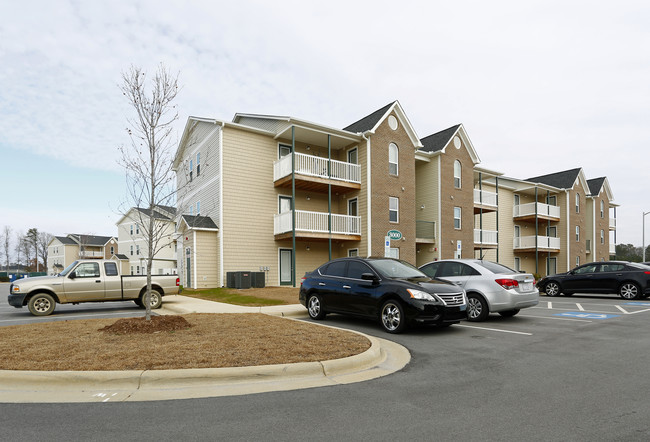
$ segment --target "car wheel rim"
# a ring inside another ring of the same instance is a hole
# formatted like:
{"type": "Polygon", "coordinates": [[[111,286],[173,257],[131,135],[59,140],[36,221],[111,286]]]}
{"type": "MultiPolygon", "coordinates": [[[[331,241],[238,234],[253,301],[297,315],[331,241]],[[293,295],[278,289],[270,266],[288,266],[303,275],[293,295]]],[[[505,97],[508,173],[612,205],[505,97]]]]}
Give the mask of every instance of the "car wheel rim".
{"type": "Polygon", "coordinates": [[[151,293],[150,298],[150,304],[152,307],[157,305],[158,301],[158,296],[155,294],[151,293]]]}
{"type": "Polygon", "coordinates": [[[382,315],[382,320],[384,325],[386,329],[391,331],[396,330],[399,326],[401,322],[401,317],[399,309],[396,305],[392,304],[388,304],[384,309],[382,315]]]}
{"type": "Polygon", "coordinates": [[[468,303],[468,317],[472,319],[474,319],[480,316],[482,312],[482,307],[481,303],[478,299],[474,298],[469,298],[468,303]]]}
{"type": "Polygon", "coordinates": [[[637,293],[636,286],[635,286],[631,284],[626,284],[622,286],[621,290],[621,294],[623,298],[628,299],[632,299],[636,297],[637,293]]]}
{"type": "Polygon", "coordinates": [[[309,313],[311,317],[315,317],[319,315],[321,309],[319,299],[315,296],[310,298],[309,303],[309,313]]]}
{"type": "Polygon", "coordinates": [[[549,284],[546,288],[546,294],[550,296],[554,296],[556,295],[558,291],[558,287],[554,284],[549,284]]]}
{"type": "Polygon", "coordinates": [[[43,313],[49,310],[50,306],[50,301],[45,298],[40,298],[36,300],[35,305],[35,310],[40,313],[43,313]]]}

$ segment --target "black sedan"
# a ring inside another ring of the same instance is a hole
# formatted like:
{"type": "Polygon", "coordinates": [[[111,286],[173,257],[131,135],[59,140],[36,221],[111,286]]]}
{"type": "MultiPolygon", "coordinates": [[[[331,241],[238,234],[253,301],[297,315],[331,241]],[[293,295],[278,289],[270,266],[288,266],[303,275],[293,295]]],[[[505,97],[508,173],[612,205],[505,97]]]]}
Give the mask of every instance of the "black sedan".
{"type": "Polygon", "coordinates": [[[562,294],[569,296],[575,293],[617,293],[624,299],[630,300],[647,297],[650,293],[650,270],[646,265],[621,261],[610,261],[606,262],[596,262],[582,265],[566,273],[550,275],[543,278],[536,284],[540,291],[551,297],[562,294]]]}
{"type": "Polygon", "coordinates": [[[306,307],[311,318],[317,320],[324,319],[327,313],[337,313],[379,319],[384,329],[390,333],[398,333],[404,330],[410,322],[446,326],[466,319],[467,299],[463,290],[455,285],[447,282],[432,279],[413,266],[403,261],[387,258],[340,258],[324,264],[312,272],[306,273],[302,280],[299,297],[301,304],[306,307]]]}

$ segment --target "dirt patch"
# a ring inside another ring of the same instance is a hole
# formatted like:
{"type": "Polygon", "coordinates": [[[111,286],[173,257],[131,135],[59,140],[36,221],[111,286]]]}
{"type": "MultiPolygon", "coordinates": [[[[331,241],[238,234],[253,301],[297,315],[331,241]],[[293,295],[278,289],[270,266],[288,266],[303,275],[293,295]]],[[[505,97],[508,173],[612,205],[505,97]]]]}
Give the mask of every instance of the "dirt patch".
{"type": "Polygon", "coordinates": [[[180,316],[171,315],[169,316],[152,316],[149,322],[144,317],[138,318],[127,318],[121,319],[114,323],[98,330],[103,332],[122,335],[136,333],[143,333],[147,334],[156,333],[167,332],[186,329],[192,326],[184,317],[180,316]]]}
{"type": "Polygon", "coordinates": [[[11,370],[136,370],[233,367],[319,361],[341,358],[361,353],[371,347],[368,339],[355,333],[321,326],[305,322],[261,314],[182,314],[190,327],[147,333],[132,332],[137,326],[126,320],[128,333],[108,333],[99,329],[109,329],[122,320],[108,319],[76,320],[0,327],[0,369],[11,370]]]}

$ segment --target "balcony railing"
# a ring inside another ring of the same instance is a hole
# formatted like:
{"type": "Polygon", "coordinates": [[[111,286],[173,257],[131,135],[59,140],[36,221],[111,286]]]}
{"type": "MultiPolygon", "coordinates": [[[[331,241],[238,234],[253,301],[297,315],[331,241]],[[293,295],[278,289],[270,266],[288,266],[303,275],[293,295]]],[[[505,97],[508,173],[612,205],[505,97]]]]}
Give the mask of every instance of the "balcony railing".
{"type": "MultiPolygon", "coordinates": [[[[329,233],[328,222],[328,213],[296,210],[296,226],[295,230],[298,232],[321,233],[329,233]]],[[[361,218],[358,216],[350,216],[346,215],[332,214],[332,227],[331,232],[335,234],[360,235],[361,218]]],[[[288,211],[274,215],[274,234],[280,234],[292,231],[292,211],[288,211]]]]}
{"type": "Polygon", "coordinates": [[[609,229],[612,230],[616,230],[616,218],[609,218],[609,229]]]}
{"type": "MultiPolygon", "coordinates": [[[[328,159],[299,153],[295,153],[296,163],[295,172],[303,175],[327,179],[329,178],[346,182],[361,183],[361,171],[359,165],[335,160],[330,160],[330,172],[328,176],[328,159]]],[[[291,155],[287,155],[274,162],[274,182],[291,174],[292,170],[292,166],[291,155]]]]}
{"type": "Polygon", "coordinates": [[[609,254],[611,255],[615,255],[616,253],[616,247],[614,243],[610,243],[609,246],[609,254]]]}
{"type": "Polygon", "coordinates": [[[478,189],[474,189],[474,204],[482,205],[486,206],[497,207],[497,194],[493,192],[486,191],[478,189]]]}
{"type": "Polygon", "coordinates": [[[474,229],[474,244],[493,245],[498,245],[498,232],[496,231],[478,229],[474,229]]]}
{"type": "Polygon", "coordinates": [[[435,239],[435,222],[423,221],[416,221],[416,238],[421,239],[426,239],[431,240],[435,239]]]}
{"type": "Polygon", "coordinates": [[[98,251],[80,251],[79,253],[79,257],[82,258],[104,258],[104,252],[98,251]]]}
{"type": "Polygon", "coordinates": [[[560,207],[537,202],[537,213],[535,210],[535,202],[517,205],[514,206],[513,216],[516,217],[529,216],[533,216],[536,214],[539,216],[545,216],[557,218],[560,218],[560,207]]]}
{"type": "Polygon", "coordinates": [[[514,249],[535,249],[536,247],[539,249],[560,249],[560,238],[551,237],[545,236],[526,236],[522,237],[514,237],[514,249]],[[537,239],[537,245],[536,242],[536,237],[537,239]]]}

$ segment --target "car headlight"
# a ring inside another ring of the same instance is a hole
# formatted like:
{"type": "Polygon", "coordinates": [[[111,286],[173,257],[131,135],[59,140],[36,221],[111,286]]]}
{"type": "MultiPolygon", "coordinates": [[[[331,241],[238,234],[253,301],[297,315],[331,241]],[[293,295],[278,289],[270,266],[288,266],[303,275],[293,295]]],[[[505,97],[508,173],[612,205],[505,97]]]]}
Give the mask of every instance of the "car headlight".
{"type": "Polygon", "coordinates": [[[406,289],[409,293],[411,298],[421,300],[431,301],[438,302],[442,302],[438,297],[434,295],[420,290],[412,289],[406,289]]]}
{"type": "Polygon", "coordinates": [[[15,286],[12,287],[12,293],[20,293],[20,288],[21,287],[13,285],[15,286]]]}

